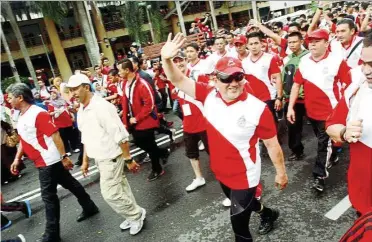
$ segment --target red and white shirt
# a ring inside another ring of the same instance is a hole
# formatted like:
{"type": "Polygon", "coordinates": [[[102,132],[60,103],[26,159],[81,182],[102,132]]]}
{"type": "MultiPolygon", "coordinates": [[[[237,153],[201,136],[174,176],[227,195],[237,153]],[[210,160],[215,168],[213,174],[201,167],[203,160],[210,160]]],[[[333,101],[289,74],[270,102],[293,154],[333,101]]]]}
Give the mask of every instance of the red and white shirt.
{"type": "Polygon", "coordinates": [[[215,67],[217,63],[221,58],[226,57],[230,57],[237,58],[237,56],[225,50],[225,53],[221,55],[216,52],[213,53],[206,58],[204,63],[203,64],[203,73],[208,74],[210,74],[215,71],[215,67]]]}
{"type": "Polygon", "coordinates": [[[274,83],[272,83],[271,78],[272,74],[280,73],[280,69],[277,62],[272,54],[262,52],[262,54],[256,61],[252,61],[250,55],[242,61],[242,65],[244,70],[246,74],[246,78],[250,85],[253,90],[257,95],[256,97],[262,101],[266,101],[275,99],[277,94],[277,90],[274,83]]]}
{"type": "Polygon", "coordinates": [[[205,60],[199,59],[194,65],[190,63],[187,64],[188,73],[189,73],[188,75],[191,79],[195,81],[199,81],[207,83],[209,82],[209,78],[208,76],[204,74],[204,69],[202,68],[205,68],[206,62],[205,60]]]}
{"type": "Polygon", "coordinates": [[[228,52],[233,56],[237,56],[238,54],[236,50],[236,48],[234,44],[233,45],[227,44],[225,48],[227,52],[228,52]]]}
{"type": "Polygon", "coordinates": [[[350,68],[340,56],[331,52],[327,52],[325,56],[320,61],[314,61],[310,54],[303,56],[299,65],[299,67],[294,77],[294,82],[304,86],[305,104],[308,116],[313,119],[318,120],[326,120],[334,108],[337,104],[341,97],[340,83],[343,90],[351,83],[351,77],[349,73],[350,68]]]}
{"type": "Polygon", "coordinates": [[[332,52],[341,56],[346,61],[350,68],[358,67],[356,66],[360,65],[360,62],[361,53],[363,46],[363,38],[356,35],[355,35],[352,40],[350,45],[346,46],[346,49],[341,43],[341,42],[336,39],[333,39],[330,43],[330,47],[332,52]],[[362,41],[355,49],[354,48],[360,41],[362,41]],[[352,51],[354,49],[354,50],[351,54],[351,49],[352,51]]]}
{"type": "Polygon", "coordinates": [[[19,117],[18,121],[17,128],[20,138],[22,144],[23,150],[27,155],[30,159],[34,161],[35,167],[43,167],[51,165],[56,163],[61,160],[61,155],[58,150],[51,136],[54,133],[58,131],[57,126],[53,123],[51,118],[49,114],[43,109],[35,105],[31,105],[27,111],[19,117]]]}
{"type": "Polygon", "coordinates": [[[334,124],[342,124],[346,126],[347,122],[357,120],[363,120],[363,131],[359,142],[353,143],[350,144],[350,164],[348,172],[348,189],[350,200],[357,211],[364,213],[371,209],[372,203],[372,120],[371,110],[372,96],[372,90],[365,81],[365,77],[362,72],[360,66],[351,70],[351,74],[353,81],[351,85],[345,90],[344,96],[340,101],[327,121],[326,125],[327,127],[334,124]]]}
{"type": "Polygon", "coordinates": [[[266,104],[244,90],[242,94],[235,101],[228,103],[224,101],[216,89],[203,83],[196,83],[195,89],[196,99],[204,104],[204,113],[206,120],[206,128],[208,136],[210,154],[211,168],[218,180],[227,186],[233,189],[245,189],[257,186],[260,180],[261,168],[261,161],[259,147],[258,143],[259,139],[268,139],[273,138],[276,134],[276,128],[273,117],[266,104]]]}

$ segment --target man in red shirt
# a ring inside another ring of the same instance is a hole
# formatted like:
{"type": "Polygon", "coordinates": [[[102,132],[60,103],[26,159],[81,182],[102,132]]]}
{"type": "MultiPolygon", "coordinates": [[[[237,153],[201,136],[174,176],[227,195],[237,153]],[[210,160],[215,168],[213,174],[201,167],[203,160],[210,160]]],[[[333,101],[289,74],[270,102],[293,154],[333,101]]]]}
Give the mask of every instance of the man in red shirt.
{"type": "Polygon", "coordinates": [[[341,142],[348,142],[350,145],[350,164],[348,172],[348,189],[350,201],[355,209],[363,215],[372,209],[372,118],[371,114],[372,92],[372,31],[364,38],[364,47],[362,51],[361,60],[364,62],[360,68],[351,69],[352,83],[345,91],[344,97],[340,101],[327,121],[327,132],[334,141],[341,142]]]}
{"type": "Polygon", "coordinates": [[[329,36],[328,31],[322,29],[309,33],[309,47],[310,55],[303,56],[294,77],[294,82],[291,91],[288,107],[287,118],[290,123],[295,123],[295,115],[294,106],[299,95],[300,86],[303,86],[306,112],[312,125],[318,140],[318,152],[315,164],[313,170],[314,181],[313,188],[322,193],[325,186],[325,180],[328,176],[328,169],[332,163],[336,163],[338,159],[336,152],[332,152],[331,141],[325,130],[325,122],[327,118],[337,104],[341,95],[341,91],[339,87],[345,88],[351,83],[351,79],[348,73],[350,69],[342,57],[334,53],[328,51],[328,42],[329,36]]]}
{"type": "Polygon", "coordinates": [[[274,221],[279,217],[279,211],[265,207],[254,196],[260,177],[261,163],[260,152],[258,148],[258,142],[261,138],[266,145],[277,172],[276,183],[282,190],[287,184],[287,176],[285,170],[283,154],[277,139],[274,120],[266,104],[247,92],[245,88],[244,71],[241,63],[238,59],[231,57],[224,57],[217,62],[216,69],[217,77],[216,88],[191,80],[178,69],[172,60],[186,40],[179,32],[172,41],[170,33],[167,42],[161,50],[164,70],[170,81],[179,89],[204,104],[204,115],[206,120],[211,164],[211,168],[225,193],[231,200],[231,221],[236,241],[253,241],[248,225],[252,211],[260,213],[261,221],[259,228],[259,234],[265,234],[272,230],[274,221]]]}
{"type": "Polygon", "coordinates": [[[23,83],[11,85],[7,90],[12,107],[20,111],[21,114],[18,121],[17,128],[21,141],[19,145],[17,154],[11,167],[11,173],[17,174],[23,152],[33,161],[39,172],[39,177],[42,199],[45,205],[46,221],[46,229],[41,241],[44,242],[56,242],[61,241],[60,236],[60,227],[59,223],[60,217],[60,205],[57,193],[57,185],[59,184],[63,187],[71,191],[77,198],[79,203],[84,211],[78,216],[77,221],[80,222],[100,212],[96,206],[80,183],[68,172],[73,168],[73,164],[66,154],[64,145],[57,128],[53,123],[49,114],[43,109],[33,104],[34,101],[31,90],[23,83]]]}

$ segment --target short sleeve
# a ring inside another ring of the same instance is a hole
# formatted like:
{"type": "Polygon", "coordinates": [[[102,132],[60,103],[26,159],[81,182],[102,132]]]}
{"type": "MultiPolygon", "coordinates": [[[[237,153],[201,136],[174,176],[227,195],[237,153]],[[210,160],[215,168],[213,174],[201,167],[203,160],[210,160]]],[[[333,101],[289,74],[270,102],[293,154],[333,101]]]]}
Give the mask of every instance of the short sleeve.
{"type": "Polygon", "coordinates": [[[280,46],[282,49],[286,49],[287,47],[287,39],[283,38],[281,38],[280,46]]]}
{"type": "Polygon", "coordinates": [[[294,82],[300,85],[303,85],[304,83],[304,78],[302,76],[300,69],[298,69],[295,74],[294,77],[294,82]]]}
{"type": "Polygon", "coordinates": [[[203,103],[208,95],[214,88],[204,83],[196,82],[195,83],[195,99],[203,103]]]}
{"type": "Polygon", "coordinates": [[[273,116],[271,112],[267,106],[265,106],[265,108],[262,114],[261,115],[259,122],[256,129],[256,133],[259,138],[264,140],[272,138],[276,135],[277,135],[276,125],[275,124],[273,116]]]}
{"type": "Polygon", "coordinates": [[[271,80],[271,76],[274,74],[281,73],[279,66],[275,58],[273,57],[272,56],[270,63],[269,69],[268,71],[269,77],[271,80]]]}
{"type": "Polygon", "coordinates": [[[340,65],[337,76],[338,76],[340,82],[346,84],[345,88],[350,85],[352,81],[351,78],[351,74],[350,72],[351,68],[347,65],[346,61],[343,60],[340,65]]]}
{"type": "Polygon", "coordinates": [[[36,119],[35,126],[38,132],[40,132],[45,135],[49,137],[54,133],[58,131],[58,129],[53,122],[50,116],[47,112],[41,112],[37,115],[36,119]]]}
{"type": "Polygon", "coordinates": [[[337,124],[347,125],[346,124],[346,122],[349,111],[348,107],[345,100],[345,96],[344,98],[342,98],[326,121],[326,128],[327,128],[332,125],[337,124]]]}
{"type": "Polygon", "coordinates": [[[114,94],[118,93],[117,87],[113,84],[112,84],[108,86],[108,89],[110,93],[110,95],[114,95],[114,94]]]}

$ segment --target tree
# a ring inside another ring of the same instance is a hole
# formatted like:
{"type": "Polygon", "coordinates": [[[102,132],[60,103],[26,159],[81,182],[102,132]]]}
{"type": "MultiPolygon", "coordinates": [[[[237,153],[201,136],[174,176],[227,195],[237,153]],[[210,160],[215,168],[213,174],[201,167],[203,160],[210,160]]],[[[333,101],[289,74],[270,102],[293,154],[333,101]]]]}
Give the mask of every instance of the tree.
{"type": "Polygon", "coordinates": [[[67,15],[69,10],[69,6],[67,2],[59,1],[31,1],[26,3],[29,6],[30,10],[36,12],[41,12],[45,18],[46,17],[47,17],[53,20],[56,24],[60,25],[61,23],[67,15]]]}
{"type": "Polygon", "coordinates": [[[125,4],[120,7],[120,10],[123,20],[128,31],[129,36],[137,42],[140,43],[146,43],[147,41],[147,37],[143,30],[144,18],[145,13],[143,8],[139,6],[138,7],[138,2],[134,1],[126,1],[125,4]]]}
{"type": "Polygon", "coordinates": [[[165,41],[166,41],[167,37],[169,33],[169,30],[163,16],[162,16],[160,12],[160,8],[158,2],[154,1],[147,1],[147,4],[151,5],[151,8],[149,9],[151,17],[150,21],[152,22],[153,30],[154,30],[155,38],[154,43],[159,43],[165,41]]]}
{"type": "Polygon", "coordinates": [[[16,82],[21,82],[20,77],[19,75],[15,64],[10,50],[5,36],[3,32],[2,28],[1,26],[0,31],[1,39],[5,50],[7,54],[11,69],[16,82]]]}
{"type": "Polygon", "coordinates": [[[2,4],[2,8],[4,11],[6,16],[9,20],[9,22],[12,28],[16,38],[19,44],[20,48],[21,51],[27,66],[29,72],[36,85],[37,85],[36,79],[37,80],[35,71],[31,60],[25,44],[20,30],[13,12],[11,6],[9,2],[3,2],[2,4]]]}

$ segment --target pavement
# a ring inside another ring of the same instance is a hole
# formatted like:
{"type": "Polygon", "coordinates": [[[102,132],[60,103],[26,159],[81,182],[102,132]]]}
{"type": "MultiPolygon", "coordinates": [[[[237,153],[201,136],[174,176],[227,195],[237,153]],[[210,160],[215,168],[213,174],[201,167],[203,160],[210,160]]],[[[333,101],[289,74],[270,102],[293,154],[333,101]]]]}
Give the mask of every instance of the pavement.
{"type": "MultiPolygon", "coordinates": [[[[150,164],[146,163],[142,165],[139,173],[135,174],[127,173],[127,177],[138,204],[147,210],[147,216],[143,230],[136,236],[129,235],[129,231],[120,231],[119,224],[124,220],[111,209],[102,198],[99,185],[99,175],[92,160],[91,164],[90,177],[82,178],[79,168],[75,167],[72,173],[84,186],[100,209],[100,213],[93,217],[80,223],[76,223],[76,217],[82,210],[74,196],[68,191],[60,188],[58,192],[61,204],[61,236],[63,242],[109,242],[124,241],[145,242],[149,241],[162,242],[210,242],[228,242],[234,240],[229,218],[229,209],[223,207],[221,203],[225,199],[220,187],[210,170],[208,156],[205,152],[201,152],[200,158],[207,185],[189,193],[185,191],[186,186],[190,184],[194,176],[190,163],[184,154],[184,146],[182,142],[181,122],[173,115],[167,117],[174,120],[177,131],[176,147],[170,155],[168,163],[165,167],[165,175],[153,182],[147,182],[146,178],[150,171],[150,164]]],[[[281,214],[275,225],[275,229],[267,235],[261,236],[257,233],[259,218],[257,214],[252,214],[251,221],[251,231],[255,241],[263,242],[268,241],[281,241],[317,242],[338,241],[356,219],[355,211],[350,206],[347,199],[346,174],[348,163],[348,150],[344,149],[340,156],[340,163],[331,169],[325,192],[320,195],[311,190],[312,175],[311,171],[315,161],[317,146],[316,140],[310,125],[304,124],[305,159],[301,161],[285,161],[290,185],[283,191],[278,191],[274,186],[275,170],[269,158],[264,155],[262,165],[262,176],[263,190],[262,201],[267,206],[279,209],[281,214]]],[[[22,178],[1,187],[5,200],[19,200],[30,199],[33,212],[33,216],[27,220],[21,213],[12,213],[4,214],[14,222],[9,229],[2,231],[1,235],[2,239],[14,238],[20,233],[24,235],[28,241],[35,241],[42,236],[45,224],[45,216],[44,207],[39,194],[38,174],[31,161],[26,161],[26,169],[22,178]]],[[[285,134],[281,134],[285,157],[289,156],[285,134]]],[[[169,145],[168,138],[160,135],[157,142],[163,146],[169,145]]],[[[140,150],[132,146],[132,153],[138,159],[143,155],[140,150]]],[[[73,155],[72,160],[76,161],[78,155],[73,155]]],[[[281,123],[281,130],[285,130],[285,125],[281,123]]]]}

